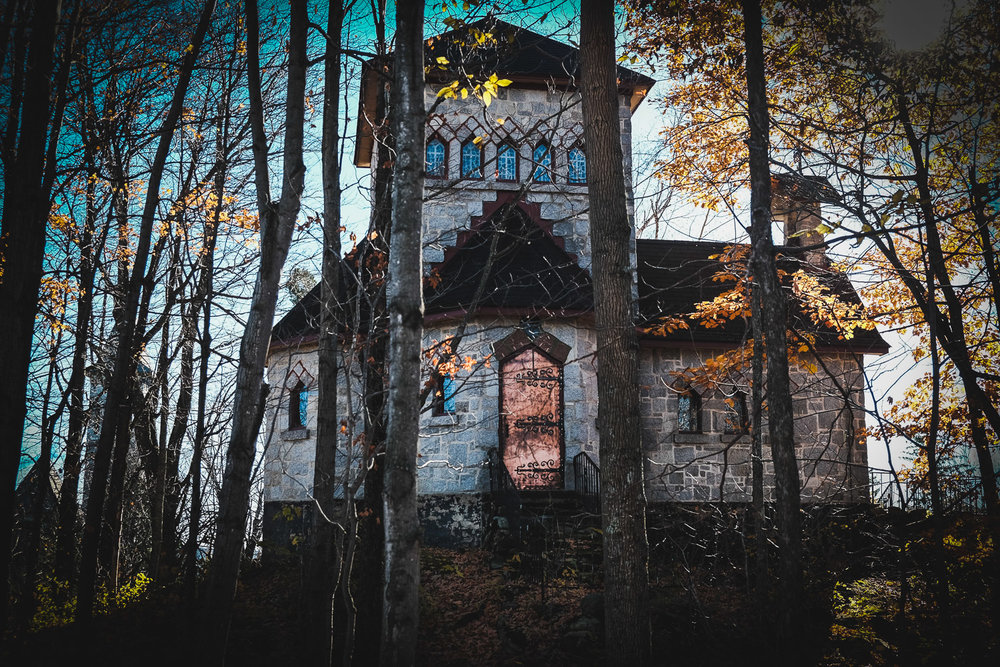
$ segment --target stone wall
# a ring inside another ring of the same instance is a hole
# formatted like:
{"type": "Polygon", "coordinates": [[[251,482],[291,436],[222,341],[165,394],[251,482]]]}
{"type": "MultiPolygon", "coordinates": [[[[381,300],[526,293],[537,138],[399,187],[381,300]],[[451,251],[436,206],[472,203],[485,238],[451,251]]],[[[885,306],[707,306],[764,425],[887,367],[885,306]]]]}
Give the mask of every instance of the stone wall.
{"type": "MultiPolygon", "coordinates": [[[[678,425],[679,397],[688,386],[677,379],[675,372],[698,367],[721,350],[647,345],[642,347],[640,363],[640,400],[643,448],[645,452],[648,496],[653,501],[710,501],[749,502],[751,490],[750,438],[732,426],[733,409],[725,402],[739,391],[746,391],[750,410],[748,377],[738,374],[711,391],[693,385],[702,396],[702,432],[682,432],[678,425]]],[[[820,501],[853,502],[867,499],[867,449],[858,435],[864,426],[864,401],[858,360],[849,353],[826,352],[816,374],[793,367],[791,379],[793,398],[795,440],[803,502],[820,501]],[[845,401],[837,385],[851,389],[851,401],[845,401]]],[[[774,481],[768,437],[764,437],[765,494],[773,494],[774,481]]]]}
{"type": "MultiPolygon", "coordinates": [[[[468,228],[473,217],[483,216],[485,206],[507,196],[539,206],[541,219],[552,222],[551,233],[565,241],[565,251],[576,255],[580,267],[590,270],[587,184],[568,184],[568,152],[575,146],[583,146],[582,111],[579,94],[542,89],[511,88],[501,89],[500,96],[484,109],[481,102],[471,96],[465,100],[445,100],[438,105],[428,124],[427,137],[436,136],[447,144],[447,178],[426,178],[425,184],[424,227],[424,271],[429,272],[433,264],[443,260],[446,248],[456,245],[458,232],[468,228]],[[483,179],[460,178],[461,144],[476,136],[483,137],[482,147],[483,179]],[[514,182],[498,181],[495,174],[497,150],[506,141],[519,149],[519,179],[514,182]],[[533,170],[532,151],[541,140],[551,146],[553,179],[550,183],[530,182],[533,170]]],[[[626,100],[623,96],[619,107],[628,191],[631,192],[631,114],[626,100]]],[[[425,98],[429,109],[436,100],[436,88],[428,85],[425,98]]]]}

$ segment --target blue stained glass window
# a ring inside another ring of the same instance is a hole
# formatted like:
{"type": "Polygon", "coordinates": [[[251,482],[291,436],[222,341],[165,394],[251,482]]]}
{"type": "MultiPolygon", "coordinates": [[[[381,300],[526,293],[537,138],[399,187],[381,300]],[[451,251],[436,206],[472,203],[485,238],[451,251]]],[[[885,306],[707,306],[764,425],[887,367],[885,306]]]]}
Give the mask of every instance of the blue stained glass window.
{"type": "Polygon", "coordinates": [[[462,164],[462,175],[466,178],[482,178],[481,163],[481,148],[471,140],[462,146],[461,158],[462,164]]]}
{"type": "Polygon", "coordinates": [[[678,431],[683,432],[690,432],[697,433],[702,431],[701,416],[701,400],[699,395],[693,390],[688,389],[687,392],[680,395],[678,403],[678,431]]]}
{"type": "Polygon", "coordinates": [[[568,181],[572,184],[577,184],[586,183],[587,179],[587,170],[585,154],[578,146],[570,150],[568,157],[568,181]]]}
{"type": "Polygon", "coordinates": [[[443,178],[446,174],[446,153],[444,144],[440,139],[434,138],[427,144],[426,151],[426,176],[434,178],[443,178]]]}
{"type": "Polygon", "coordinates": [[[513,181],[517,180],[517,163],[518,159],[517,152],[513,146],[505,144],[500,147],[497,156],[497,179],[503,181],[513,181]]]}
{"type": "Polygon", "coordinates": [[[438,416],[455,414],[456,410],[455,399],[455,395],[457,388],[456,380],[452,377],[446,375],[437,377],[433,402],[433,415],[438,416]]]}
{"type": "Polygon", "coordinates": [[[289,392],[288,411],[288,429],[304,428],[308,422],[308,391],[300,380],[289,392]]]}
{"type": "Polygon", "coordinates": [[[454,414],[456,410],[455,402],[456,382],[453,377],[448,376],[443,378],[442,387],[443,412],[447,414],[454,414]]]}
{"type": "Polygon", "coordinates": [[[547,144],[542,143],[535,148],[533,155],[533,160],[535,164],[535,168],[533,178],[536,182],[551,182],[551,152],[547,144]]]}

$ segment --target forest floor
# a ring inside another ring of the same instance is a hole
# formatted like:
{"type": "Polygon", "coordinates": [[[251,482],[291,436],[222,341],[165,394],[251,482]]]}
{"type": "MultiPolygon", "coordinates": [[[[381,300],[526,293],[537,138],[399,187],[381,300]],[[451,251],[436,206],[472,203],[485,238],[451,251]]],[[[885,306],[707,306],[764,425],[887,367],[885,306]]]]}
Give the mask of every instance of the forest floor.
{"type": "MultiPolygon", "coordinates": [[[[650,597],[654,664],[745,665],[766,664],[845,665],[1000,665],[1000,633],[991,620],[998,572],[991,570],[992,549],[977,520],[951,524],[945,539],[949,585],[945,612],[936,604],[942,589],[931,586],[918,532],[910,534],[903,559],[886,538],[870,549],[863,547],[878,535],[851,538],[851,548],[843,551],[845,532],[807,535],[806,601],[798,637],[804,653],[791,661],[786,644],[775,637],[770,603],[756,603],[748,592],[745,562],[716,535],[711,545],[693,529],[686,540],[651,540],[650,597]]],[[[603,600],[600,592],[599,537],[585,543],[565,544],[541,553],[510,553],[502,557],[484,550],[422,549],[421,618],[418,664],[445,667],[481,665],[603,665],[603,600]]],[[[202,664],[196,640],[197,616],[173,591],[151,589],[140,599],[98,618],[86,632],[71,624],[40,630],[2,644],[0,661],[4,665],[130,664],[182,666],[202,664]]],[[[302,643],[300,616],[300,574],[296,566],[256,566],[245,569],[238,594],[227,665],[296,665],[302,643]]],[[[844,523],[838,529],[855,535],[859,526],[844,523]]]]}

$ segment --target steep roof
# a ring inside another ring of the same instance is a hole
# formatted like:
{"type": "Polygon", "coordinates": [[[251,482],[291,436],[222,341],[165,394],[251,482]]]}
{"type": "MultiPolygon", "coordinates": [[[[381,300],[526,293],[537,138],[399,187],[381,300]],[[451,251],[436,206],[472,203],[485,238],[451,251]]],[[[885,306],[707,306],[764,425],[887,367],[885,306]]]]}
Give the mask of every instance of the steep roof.
{"type": "MultiPolygon", "coordinates": [[[[572,90],[579,75],[579,49],[570,45],[492,17],[488,17],[427,39],[424,54],[428,81],[448,82],[467,74],[482,76],[493,74],[510,80],[518,87],[544,87],[550,82],[572,90]],[[490,33],[491,38],[478,45],[474,34],[490,33]],[[444,66],[437,58],[444,58],[448,63],[444,66]]],[[[369,166],[373,147],[373,140],[369,120],[374,114],[380,75],[388,74],[389,66],[379,68],[376,59],[365,62],[362,76],[354,163],[358,166],[369,166]]],[[[617,65],[619,93],[628,96],[630,109],[633,113],[655,82],[652,78],[617,65]]]]}
{"type": "MultiPolygon", "coordinates": [[[[681,316],[696,311],[695,304],[711,300],[733,287],[734,282],[713,280],[713,276],[723,268],[721,261],[710,257],[721,254],[729,244],[709,241],[683,241],[638,239],[637,245],[639,307],[642,324],[653,324],[660,318],[667,316],[681,316]]],[[[852,340],[841,340],[835,330],[816,326],[800,309],[793,307],[789,314],[791,327],[816,335],[816,344],[821,347],[846,349],[858,353],[884,354],[889,348],[877,330],[855,329],[852,340]]],[[[817,269],[801,259],[802,250],[792,247],[779,247],[779,268],[789,273],[802,269],[814,275],[823,286],[845,303],[862,304],[847,275],[839,272],[817,269]]],[[[657,333],[655,339],[677,342],[734,344],[740,342],[750,335],[745,322],[740,318],[718,327],[708,328],[692,322],[689,328],[657,333]]]]}
{"type": "Polygon", "coordinates": [[[529,217],[524,209],[512,203],[504,206],[491,216],[473,225],[473,229],[460,235],[458,246],[447,250],[445,261],[434,267],[425,294],[426,314],[431,315],[473,310],[480,312],[519,312],[526,315],[538,315],[575,312],[590,310],[594,304],[590,277],[562,247],[560,241],[529,217]]]}

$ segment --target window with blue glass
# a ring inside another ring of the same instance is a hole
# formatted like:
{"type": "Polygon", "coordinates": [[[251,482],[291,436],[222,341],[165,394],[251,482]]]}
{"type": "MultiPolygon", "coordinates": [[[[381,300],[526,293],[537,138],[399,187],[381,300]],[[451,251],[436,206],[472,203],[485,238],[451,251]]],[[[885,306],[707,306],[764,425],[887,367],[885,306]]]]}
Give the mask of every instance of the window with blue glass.
{"type": "Polygon", "coordinates": [[[498,150],[497,157],[497,180],[504,181],[516,181],[518,176],[518,155],[516,149],[511,144],[502,144],[498,150]]]}
{"type": "Polygon", "coordinates": [[[462,145],[461,154],[461,171],[464,178],[478,179],[482,178],[482,151],[480,146],[472,138],[462,145]]]}
{"type": "Polygon", "coordinates": [[[569,151],[568,158],[568,182],[572,184],[579,184],[586,183],[587,179],[587,170],[585,152],[580,147],[575,147],[569,151]]]}
{"type": "Polygon", "coordinates": [[[426,152],[426,175],[430,178],[444,178],[446,175],[447,153],[445,144],[440,138],[434,137],[427,143],[426,152]]]}
{"type": "Polygon", "coordinates": [[[308,391],[302,381],[298,381],[289,391],[287,411],[288,415],[288,429],[295,429],[304,428],[308,422],[308,391]]]}
{"type": "Polygon", "coordinates": [[[678,431],[688,433],[698,433],[702,432],[702,424],[701,397],[692,389],[688,388],[678,396],[678,413],[677,417],[678,431]]]}
{"type": "Polygon", "coordinates": [[[551,168],[552,158],[551,151],[548,145],[544,143],[540,143],[534,150],[533,155],[533,160],[535,167],[533,175],[533,179],[537,182],[551,182],[551,168]]]}
{"type": "Polygon", "coordinates": [[[436,379],[435,393],[433,403],[433,414],[436,416],[451,415],[456,413],[455,396],[457,385],[455,378],[447,375],[441,376],[439,375],[436,379]]]}

